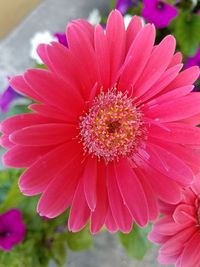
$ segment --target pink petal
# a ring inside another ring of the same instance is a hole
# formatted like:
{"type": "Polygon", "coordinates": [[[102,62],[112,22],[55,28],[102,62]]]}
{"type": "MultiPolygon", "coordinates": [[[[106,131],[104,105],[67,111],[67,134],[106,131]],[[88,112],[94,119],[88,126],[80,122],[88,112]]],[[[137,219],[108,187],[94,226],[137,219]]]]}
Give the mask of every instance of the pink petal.
{"type": "Polygon", "coordinates": [[[83,185],[83,181],[80,181],[80,182],[76,190],[72,204],[69,216],[68,225],[69,230],[73,232],[77,232],[81,230],[84,227],[88,220],[90,216],[90,210],[88,206],[85,198],[83,185]]]}
{"type": "Polygon", "coordinates": [[[127,208],[123,202],[117,183],[116,178],[116,173],[113,164],[109,164],[107,167],[107,180],[108,196],[110,207],[114,218],[121,232],[127,233],[131,231],[132,225],[132,218],[127,208]]]}
{"type": "Polygon", "coordinates": [[[1,132],[6,133],[4,134],[9,134],[13,132],[22,128],[23,128],[37,124],[45,124],[50,123],[57,122],[57,120],[46,118],[37,114],[28,113],[26,114],[15,115],[4,120],[1,124],[1,132]]]}
{"type": "Polygon", "coordinates": [[[190,168],[181,160],[173,154],[161,147],[155,144],[152,144],[148,143],[145,150],[147,154],[146,158],[141,152],[140,153],[142,158],[151,166],[159,172],[167,176],[176,181],[182,185],[190,185],[193,180],[193,173],[192,173],[190,168]]]}
{"type": "Polygon", "coordinates": [[[148,117],[154,118],[161,123],[162,122],[166,122],[175,121],[187,118],[199,113],[200,97],[200,93],[196,92],[193,92],[186,96],[180,97],[181,98],[172,99],[164,103],[157,105],[151,106],[148,111],[145,112],[145,115],[148,117]]]}
{"type": "Polygon", "coordinates": [[[108,43],[109,48],[110,60],[110,69],[111,85],[109,86],[113,86],[116,81],[115,80],[117,73],[125,59],[125,54],[126,36],[123,16],[121,14],[118,10],[113,10],[110,14],[107,21],[106,30],[106,35],[108,43]]]}
{"type": "Polygon", "coordinates": [[[1,136],[0,139],[0,146],[4,147],[5,148],[10,148],[14,146],[14,144],[9,140],[9,136],[5,134],[1,136]]]}
{"type": "Polygon", "coordinates": [[[90,228],[92,233],[94,234],[98,232],[101,228],[105,222],[108,210],[108,197],[106,183],[106,168],[104,163],[102,163],[98,162],[98,170],[97,189],[97,202],[96,207],[94,211],[91,215],[91,226],[90,228]]]}
{"type": "Polygon", "coordinates": [[[37,210],[40,216],[45,216],[49,218],[53,218],[58,216],[66,210],[71,203],[76,189],[77,187],[80,176],[83,167],[79,165],[80,156],[76,155],[72,155],[74,156],[70,160],[64,167],[64,169],[62,165],[59,172],[48,185],[41,197],[37,207],[37,210]]]}
{"type": "Polygon", "coordinates": [[[18,168],[26,168],[31,166],[34,162],[38,160],[52,149],[54,147],[25,147],[18,145],[16,145],[5,153],[3,157],[3,163],[7,166],[18,168]]]}
{"type": "Polygon", "coordinates": [[[44,191],[48,185],[53,179],[68,162],[74,154],[80,153],[82,148],[78,142],[73,141],[59,146],[44,156],[34,163],[29,169],[24,172],[20,178],[19,182],[19,186],[22,192],[27,195],[33,195],[38,194],[44,191]]]}
{"type": "Polygon", "coordinates": [[[113,216],[110,208],[109,206],[105,222],[105,224],[107,228],[110,233],[114,233],[118,231],[119,230],[118,226],[115,221],[114,216],[113,216]]]}
{"type": "Polygon", "coordinates": [[[126,59],[124,65],[128,62],[120,78],[118,86],[119,89],[125,91],[129,88],[131,91],[131,86],[134,85],[138,78],[141,74],[149,58],[151,51],[152,51],[155,39],[155,30],[154,26],[148,24],[140,31],[132,44],[126,57],[126,59]]]}
{"type": "Polygon", "coordinates": [[[181,224],[187,224],[193,222],[194,224],[194,226],[197,222],[196,215],[196,211],[195,207],[189,205],[183,204],[181,204],[177,206],[173,214],[173,219],[174,219],[176,223],[181,224]]]}
{"type": "Polygon", "coordinates": [[[66,114],[58,110],[54,107],[48,105],[42,104],[32,104],[28,106],[30,110],[34,111],[40,115],[48,118],[52,118],[57,120],[64,121],[66,122],[67,120],[68,119],[66,114]]]}
{"type": "Polygon", "coordinates": [[[193,84],[197,79],[199,77],[200,71],[198,66],[194,66],[192,67],[187,69],[183,71],[166,87],[164,91],[167,92],[172,90],[176,88],[182,87],[184,86],[193,84]]]}
{"type": "Polygon", "coordinates": [[[53,106],[60,110],[64,111],[70,119],[76,119],[79,115],[80,110],[82,110],[84,103],[78,91],[66,84],[60,79],[48,71],[40,69],[33,69],[27,71],[24,75],[26,80],[33,90],[39,94],[43,98],[43,102],[53,106]]]}
{"type": "Polygon", "coordinates": [[[170,62],[172,58],[175,48],[176,42],[173,36],[169,35],[170,36],[165,37],[161,42],[153,51],[145,68],[143,72],[138,80],[134,86],[135,90],[135,91],[134,95],[138,97],[142,95],[149,90],[150,87],[159,79],[166,69],[170,62]]]}
{"type": "Polygon", "coordinates": [[[33,90],[31,88],[26,82],[23,76],[21,75],[17,75],[19,76],[16,76],[10,79],[9,83],[12,87],[18,91],[23,94],[40,102],[44,100],[33,90]]]}
{"type": "MultiPolygon", "coordinates": [[[[157,81],[145,94],[141,96],[141,99],[143,102],[148,100],[163,90],[166,86],[170,84],[170,82],[174,80],[174,79],[178,74],[183,65],[181,64],[177,65],[176,65],[166,70],[157,81]]],[[[154,99],[153,100],[154,102],[154,99]]]]}
{"type": "Polygon", "coordinates": [[[189,242],[186,245],[182,253],[181,260],[181,265],[185,267],[191,267],[195,266],[197,267],[199,266],[200,258],[199,254],[200,246],[200,238],[198,230],[191,238],[189,242]]]}
{"type": "Polygon", "coordinates": [[[148,206],[145,194],[139,179],[127,159],[122,159],[117,163],[116,164],[116,175],[118,184],[123,200],[125,204],[128,208],[131,214],[135,220],[138,225],[143,226],[148,222],[148,206]]]}
{"type": "Polygon", "coordinates": [[[14,143],[26,146],[45,146],[63,143],[76,137],[78,133],[77,127],[75,125],[65,124],[52,123],[50,124],[35,125],[23,128],[17,131],[16,131],[10,135],[10,140],[14,143]]]}
{"type": "Polygon", "coordinates": [[[200,129],[194,126],[192,126],[182,123],[166,123],[163,125],[167,128],[159,127],[159,125],[153,125],[153,123],[149,129],[149,135],[155,138],[169,142],[185,145],[183,144],[200,144],[200,129]]]}
{"type": "Polygon", "coordinates": [[[142,28],[142,22],[141,18],[137,16],[133,16],[130,22],[126,31],[126,50],[128,54],[128,51],[131,45],[139,32],[142,28]]]}
{"type": "Polygon", "coordinates": [[[101,81],[101,85],[106,89],[110,87],[110,58],[109,51],[108,42],[103,29],[100,25],[97,25],[95,28],[94,38],[95,48],[95,52],[97,56],[98,64],[98,70],[100,74],[101,81]]]}
{"type": "Polygon", "coordinates": [[[176,65],[181,63],[182,61],[182,53],[180,52],[176,52],[178,53],[175,53],[168,67],[169,68],[170,68],[176,65]]]}
{"type": "Polygon", "coordinates": [[[53,64],[48,55],[47,49],[49,45],[45,44],[39,44],[37,47],[37,53],[43,62],[46,67],[47,65],[48,69],[50,69],[52,72],[54,69],[54,68],[53,64]]]}
{"type": "Polygon", "coordinates": [[[97,197],[96,193],[97,187],[97,158],[93,158],[89,157],[87,160],[81,179],[83,180],[85,197],[89,207],[91,211],[94,211],[96,206],[97,197]]]}

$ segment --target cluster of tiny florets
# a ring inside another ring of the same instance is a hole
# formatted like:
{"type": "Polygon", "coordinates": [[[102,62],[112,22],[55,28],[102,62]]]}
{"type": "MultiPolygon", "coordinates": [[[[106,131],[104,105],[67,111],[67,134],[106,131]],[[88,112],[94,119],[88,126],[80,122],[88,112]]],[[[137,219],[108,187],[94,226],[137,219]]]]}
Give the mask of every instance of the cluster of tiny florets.
{"type": "Polygon", "coordinates": [[[131,155],[142,138],[144,132],[142,118],[142,114],[138,107],[134,104],[134,100],[116,89],[105,92],[102,92],[95,98],[91,107],[87,113],[80,118],[80,133],[84,148],[84,150],[99,157],[103,157],[107,161],[112,161],[115,157],[119,158],[120,156],[131,155]]]}

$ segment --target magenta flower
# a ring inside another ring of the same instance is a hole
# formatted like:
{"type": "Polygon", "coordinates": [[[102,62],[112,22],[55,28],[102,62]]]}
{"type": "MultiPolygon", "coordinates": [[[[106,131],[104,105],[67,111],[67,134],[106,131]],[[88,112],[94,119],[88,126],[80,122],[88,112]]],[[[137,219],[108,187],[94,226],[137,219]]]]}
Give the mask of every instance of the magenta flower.
{"type": "Polygon", "coordinates": [[[200,67],[200,47],[199,47],[194,56],[190,57],[189,57],[186,59],[185,68],[190,68],[188,67],[194,66],[196,65],[200,67]]]}
{"type": "Polygon", "coordinates": [[[149,22],[154,23],[157,28],[162,28],[166,27],[170,24],[171,20],[175,18],[178,14],[178,10],[173,6],[163,1],[155,0],[144,0],[144,6],[142,12],[142,16],[149,22]]]}
{"type": "Polygon", "coordinates": [[[67,47],[68,46],[67,41],[66,34],[61,32],[57,32],[53,35],[58,39],[58,42],[67,47]]]}
{"type": "Polygon", "coordinates": [[[127,232],[131,230],[134,221],[142,227],[158,215],[158,199],[174,204],[180,201],[182,188],[191,185],[199,158],[195,149],[200,147],[200,129],[195,126],[199,120],[200,93],[190,93],[193,89],[192,84],[199,75],[199,67],[193,67],[181,72],[181,53],[174,54],[176,43],[174,36],[166,36],[159,44],[155,45],[155,27],[149,23],[143,27],[140,17],[133,17],[126,31],[123,17],[119,11],[115,10],[109,16],[105,31],[100,25],[93,26],[84,20],[72,21],[67,28],[68,48],[57,42],[39,45],[38,52],[48,69],[30,69],[23,74],[12,78],[10,85],[38,102],[29,106],[33,113],[17,115],[7,119],[1,123],[1,144],[9,149],[4,156],[4,163],[10,166],[27,168],[20,178],[19,185],[22,192],[27,195],[42,194],[37,209],[40,215],[53,218],[64,212],[67,208],[71,207],[68,224],[69,230],[80,231],[90,219],[92,233],[98,232],[104,224],[110,232],[120,231],[127,232]]]}
{"type": "Polygon", "coordinates": [[[10,251],[13,247],[13,246],[22,242],[25,236],[25,224],[23,223],[21,211],[17,209],[12,209],[7,212],[3,214],[0,215],[0,249],[10,251]]]}
{"type": "Polygon", "coordinates": [[[3,112],[8,112],[9,108],[13,101],[14,100],[19,97],[21,96],[15,91],[13,89],[11,86],[8,86],[6,90],[0,95],[0,110],[3,112]]]}
{"type": "Polygon", "coordinates": [[[200,197],[200,181],[198,176],[198,181],[190,188],[184,190],[183,195],[183,200],[179,204],[175,205],[171,205],[163,206],[161,210],[165,212],[165,216],[161,218],[155,223],[153,227],[153,231],[149,235],[149,239],[154,242],[162,245],[159,254],[158,261],[163,264],[175,264],[176,267],[198,267],[200,263],[200,197]]]}

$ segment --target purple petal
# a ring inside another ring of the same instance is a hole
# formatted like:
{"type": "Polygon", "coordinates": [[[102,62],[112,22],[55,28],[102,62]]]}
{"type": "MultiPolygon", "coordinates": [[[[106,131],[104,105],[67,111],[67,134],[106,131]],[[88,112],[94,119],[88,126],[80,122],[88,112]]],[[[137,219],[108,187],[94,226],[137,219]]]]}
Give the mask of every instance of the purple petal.
{"type": "Polygon", "coordinates": [[[9,110],[10,104],[13,103],[11,102],[22,95],[19,95],[16,91],[15,92],[11,86],[8,86],[6,90],[0,95],[0,107],[1,111],[6,112],[9,110]]]}
{"type": "Polygon", "coordinates": [[[66,35],[65,33],[58,32],[53,35],[58,39],[58,42],[67,47],[68,47],[68,45],[66,35]]]}
{"type": "Polygon", "coordinates": [[[144,6],[142,12],[142,16],[149,22],[154,23],[157,28],[162,28],[166,27],[170,24],[171,20],[175,18],[178,14],[178,10],[173,6],[163,1],[155,0],[144,0],[144,6]]]}

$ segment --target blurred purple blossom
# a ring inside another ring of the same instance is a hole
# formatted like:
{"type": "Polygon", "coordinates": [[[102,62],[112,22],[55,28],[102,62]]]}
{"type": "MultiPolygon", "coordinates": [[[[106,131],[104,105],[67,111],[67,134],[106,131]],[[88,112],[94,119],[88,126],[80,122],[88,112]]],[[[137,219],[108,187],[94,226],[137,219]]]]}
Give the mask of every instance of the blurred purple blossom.
{"type": "Polygon", "coordinates": [[[20,210],[16,209],[12,209],[5,213],[0,215],[0,249],[8,251],[10,251],[13,247],[15,245],[22,242],[25,236],[25,225],[22,220],[22,215],[20,210]]]}
{"type": "Polygon", "coordinates": [[[67,41],[66,34],[61,32],[57,32],[53,34],[55,35],[54,36],[58,39],[58,42],[67,47],[68,46],[67,41]]]}
{"type": "Polygon", "coordinates": [[[116,9],[117,9],[124,15],[128,9],[129,8],[138,4],[139,0],[117,0],[116,3],[116,7],[115,5],[116,9]]]}
{"type": "MultiPolygon", "coordinates": [[[[188,68],[196,65],[200,67],[200,47],[199,47],[194,55],[195,56],[189,57],[187,58],[184,66],[186,68],[188,68]]],[[[195,86],[194,91],[199,91],[200,87],[199,89],[199,86],[195,86]]],[[[200,79],[200,75],[197,81],[197,84],[199,84],[200,79]]]]}
{"type": "Polygon", "coordinates": [[[149,22],[154,23],[157,28],[162,28],[166,27],[170,24],[171,20],[175,18],[178,14],[178,9],[173,6],[163,1],[155,0],[143,0],[144,4],[144,6],[142,12],[142,16],[149,22]]]}
{"type": "Polygon", "coordinates": [[[23,97],[15,91],[14,90],[11,86],[8,86],[5,90],[0,96],[0,111],[5,112],[7,112],[8,111],[10,106],[13,101],[14,100],[19,97],[23,97]]]}

